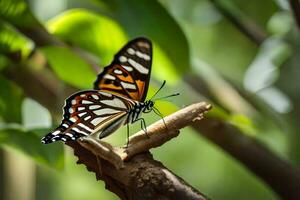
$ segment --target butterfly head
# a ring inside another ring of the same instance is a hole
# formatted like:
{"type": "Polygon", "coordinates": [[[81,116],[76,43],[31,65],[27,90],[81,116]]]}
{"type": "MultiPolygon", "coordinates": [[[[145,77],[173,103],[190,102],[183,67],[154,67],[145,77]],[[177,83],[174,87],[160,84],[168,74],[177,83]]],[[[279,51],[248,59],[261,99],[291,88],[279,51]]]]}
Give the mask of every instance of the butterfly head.
{"type": "Polygon", "coordinates": [[[153,110],[154,104],[155,104],[154,101],[150,100],[144,102],[145,106],[145,112],[149,112],[153,110]]]}

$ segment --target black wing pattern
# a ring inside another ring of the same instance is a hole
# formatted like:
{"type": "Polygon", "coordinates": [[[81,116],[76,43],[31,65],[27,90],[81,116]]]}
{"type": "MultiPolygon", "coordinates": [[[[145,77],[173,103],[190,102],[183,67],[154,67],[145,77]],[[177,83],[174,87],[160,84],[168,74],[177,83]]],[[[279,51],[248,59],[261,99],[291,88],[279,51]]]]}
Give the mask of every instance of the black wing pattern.
{"type": "Polygon", "coordinates": [[[151,70],[152,60],[152,44],[148,39],[144,38],[136,38],[123,47],[115,56],[113,62],[108,66],[104,68],[103,72],[98,75],[97,79],[94,84],[94,89],[107,91],[111,93],[141,102],[145,100],[147,93],[149,82],[151,70]]]}
{"type": "Polygon", "coordinates": [[[65,142],[78,139],[79,137],[91,135],[97,137],[103,138],[115,130],[108,127],[115,123],[115,129],[118,128],[116,125],[120,126],[126,119],[126,115],[128,110],[132,107],[133,103],[131,100],[121,97],[102,91],[91,90],[89,91],[85,91],[79,92],[69,97],[66,101],[64,108],[64,112],[63,119],[60,125],[53,131],[49,133],[44,137],[42,138],[42,142],[46,144],[61,140],[65,142]]]}

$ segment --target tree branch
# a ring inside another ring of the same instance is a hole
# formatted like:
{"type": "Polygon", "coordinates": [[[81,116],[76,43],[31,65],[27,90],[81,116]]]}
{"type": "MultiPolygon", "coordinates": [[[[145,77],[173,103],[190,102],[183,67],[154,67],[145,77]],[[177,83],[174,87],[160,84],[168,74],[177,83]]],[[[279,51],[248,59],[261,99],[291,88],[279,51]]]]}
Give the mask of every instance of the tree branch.
{"type": "Polygon", "coordinates": [[[263,30],[255,23],[252,21],[248,19],[242,19],[242,17],[241,16],[237,16],[233,13],[225,6],[218,0],[210,0],[210,1],[222,15],[226,18],[239,30],[252,41],[256,44],[259,45],[267,38],[267,33],[263,30]]]}
{"type": "Polygon", "coordinates": [[[299,0],[289,0],[290,7],[294,16],[295,21],[298,27],[299,30],[300,28],[300,5],[299,0]]]}
{"type": "Polygon", "coordinates": [[[29,38],[34,41],[35,45],[36,45],[39,47],[48,46],[46,45],[59,46],[66,46],[63,42],[58,39],[47,32],[47,31],[42,25],[38,23],[36,26],[32,27],[24,27],[17,24],[14,24],[17,29],[22,33],[29,38]]]}
{"type": "Polygon", "coordinates": [[[300,199],[300,192],[299,188],[300,184],[300,169],[279,158],[257,141],[244,134],[238,129],[232,125],[217,119],[207,118],[193,124],[193,127],[210,140],[219,146],[242,163],[246,167],[253,172],[272,188],[282,199],[300,199]]]}
{"type": "MultiPolygon", "coordinates": [[[[21,88],[22,88],[25,95],[36,100],[41,104],[47,108],[55,118],[59,117],[59,122],[61,119],[61,111],[62,103],[67,96],[77,91],[78,90],[69,85],[65,84],[59,79],[56,76],[52,71],[45,67],[37,69],[34,64],[31,63],[38,59],[37,63],[38,62],[42,62],[40,58],[32,58],[30,62],[12,62],[5,68],[0,72],[3,76],[14,82],[21,88]]],[[[39,57],[39,52],[34,55],[39,57]]]]}
{"type": "Polygon", "coordinates": [[[183,180],[175,175],[160,163],[154,159],[148,151],[152,148],[160,146],[178,135],[180,129],[190,124],[203,118],[203,114],[212,107],[204,102],[193,104],[165,118],[165,123],[161,120],[146,128],[149,139],[142,130],[129,138],[129,143],[128,147],[113,147],[109,144],[105,142],[86,137],[74,142],[70,142],[66,143],[74,149],[74,153],[78,158],[78,163],[83,163],[89,171],[95,172],[96,178],[105,181],[107,189],[113,192],[123,199],[207,199],[206,197],[183,180]]]}

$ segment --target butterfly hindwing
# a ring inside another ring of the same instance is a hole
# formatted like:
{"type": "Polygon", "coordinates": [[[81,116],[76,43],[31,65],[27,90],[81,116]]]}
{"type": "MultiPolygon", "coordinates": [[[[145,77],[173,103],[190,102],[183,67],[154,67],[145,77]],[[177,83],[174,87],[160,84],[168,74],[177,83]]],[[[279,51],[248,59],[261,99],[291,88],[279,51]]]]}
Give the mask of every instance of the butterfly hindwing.
{"type": "Polygon", "coordinates": [[[87,136],[91,135],[97,137],[99,133],[101,136],[101,131],[106,130],[102,135],[109,135],[113,130],[109,132],[108,126],[120,125],[125,121],[127,112],[132,106],[133,102],[128,99],[121,97],[102,91],[91,90],[89,91],[85,91],[79,92],[69,97],[66,101],[64,108],[64,112],[63,119],[60,126],[53,131],[46,135],[42,140],[43,143],[50,143],[59,140],[66,141],[75,140],[83,136],[87,136]]]}
{"type": "Polygon", "coordinates": [[[148,88],[151,70],[152,60],[152,44],[148,39],[144,38],[138,38],[131,41],[126,45],[116,54],[112,63],[108,66],[104,68],[103,72],[98,75],[97,79],[94,84],[94,89],[107,91],[111,93],[141,102],[145,100],[148,88]]]}

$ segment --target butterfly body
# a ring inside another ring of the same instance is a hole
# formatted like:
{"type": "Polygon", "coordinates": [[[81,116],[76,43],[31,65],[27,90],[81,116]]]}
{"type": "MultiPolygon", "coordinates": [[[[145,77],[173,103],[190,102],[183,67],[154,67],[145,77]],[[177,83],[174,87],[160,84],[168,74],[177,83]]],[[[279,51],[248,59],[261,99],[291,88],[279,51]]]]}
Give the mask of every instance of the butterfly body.
{"type": "Polygon", "coordinates": [[[150,112],[154,106],[154,102],[150,100],[145,101],[147,93],[150,78],[152,59],[152,44],[147,38],[137,38],[126,44],[115,56],[111,64],[106,67],[98,76],[94,84],[94,90],[87,90],[76,93],[67,98],[65,102],[63,119],[60,125],[53,131],[42,138],[42,143],[48,144],[60,140],[64,142],[79,139],[77,138],[88,136],[96,137],[101,139],[109,135],[121,126],[126,124],[135,122],[141,120],[142,129],[146,129],[145,121],[139,115],[150,112]]]}
{"type": "Polygon", "coordinates": [[[101,139],[111,134],[112,133],[121,126],[124,125],[131,123],[130,124],[137,122],[138,120],[142,120],[142,129],[145,130],[146,128],[146,126],[143,118],[141,118],[141,114],[143,113],[147,113],[151,112],[154,106],[154,102],[150,100],[143,102],[133,101],[133,106],[129,109],[128,110],[125,116],[127,117],[125,118],[121,118],[119,122],[121,123],[116,123],[116,125],[115,126],[111,126],[101,132],[98,137],[101,139]]]}

